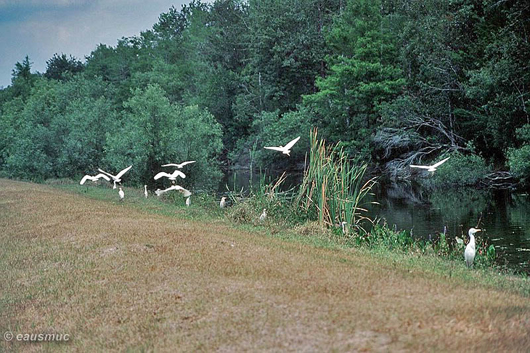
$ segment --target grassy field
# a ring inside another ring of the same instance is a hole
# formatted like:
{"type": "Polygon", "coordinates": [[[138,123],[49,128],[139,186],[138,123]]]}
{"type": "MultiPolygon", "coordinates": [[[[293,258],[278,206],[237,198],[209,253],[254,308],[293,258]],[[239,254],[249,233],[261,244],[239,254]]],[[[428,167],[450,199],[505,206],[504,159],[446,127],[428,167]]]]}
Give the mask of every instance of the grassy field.
{"type": "Polygon", "coordinates": [[[465,269],[464,265],[439,265],[434,258],[418,259],[357,249],[345,249],[322,241],[316,246],[302,235],[271,234],[266,228],[234,228],[222,217],[208,217],[201,222],[202,210],[194,204],[189,208],[169,207],[155,198],[143,199],[139,190],[126,189],[126,201],[120,202],[112,189],[94,188],[87,193],[49,186],[0,179],[0,266],[3,277],[0,286],[0,351],[378,351],[530,351],[530,305],[528,280],[465,269]],[[69,334],[69,342],[19,342],[15,336],[41,333],[69,334]],[[7,342],[4,332],[11,332],[15,338],[7,342]]]}

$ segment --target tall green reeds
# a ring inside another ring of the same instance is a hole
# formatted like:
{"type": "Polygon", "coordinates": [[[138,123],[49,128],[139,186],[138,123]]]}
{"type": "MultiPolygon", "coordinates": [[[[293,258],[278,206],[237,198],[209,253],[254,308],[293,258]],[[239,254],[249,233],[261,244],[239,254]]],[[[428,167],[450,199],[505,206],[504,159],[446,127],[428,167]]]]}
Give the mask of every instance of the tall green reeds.
{"type": "Polygon", "coordinates": [[[361,227],[361,220],[370,220],[362,214],[367,210],[362,207],[364,198],[370,191],[375,182],[375,178],[364,181],[367,165],[357,165],[349,161],[344,151],[337,145],[326,146],[325,140],[318,140],[317,129],[313,129],[310,133],[310,150],[309,163],[304,175],[296,200],[297,207],[302,207],[308,214],[312,214],[317,217],[320,224],[328,226],[340,224],[342,221],[347,222],[347,228],[361,227]]]}

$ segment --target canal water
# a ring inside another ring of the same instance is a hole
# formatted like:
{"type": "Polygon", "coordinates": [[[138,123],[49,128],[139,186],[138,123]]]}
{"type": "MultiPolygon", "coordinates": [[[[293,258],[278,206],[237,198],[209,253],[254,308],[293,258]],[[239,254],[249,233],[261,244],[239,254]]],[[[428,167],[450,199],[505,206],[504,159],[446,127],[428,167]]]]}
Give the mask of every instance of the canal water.
{"type": "MultiPolygon", "coordinates": [[[[374,203],[366,204],[370,218],[379,220],[398,230],[412,231],[414,237],[425,239],[435,238],[446,229],[447,239],[452,240],[457,236],[468,241],[468,229],[472,227],[481,228],[483,232],[478,233],[477,240],[487,242],[495,247],[497,255],[497,262],[501,265],[530,274],[530,195],[522,193],[513,193],[505,190],[449,189],[430,191],[413,182],[393,183],[380,181],[375,186],[369,201],[374,203]]],[[[225,175],[218,191],[222,193],[231,190],[248,190],[251,184],[259,185],[260,175],[267,175],[266,182],[274,182],[280,176],[266,171],[252,173],[252,179],[248,169],[225,175]]],[[[284,189],[290,188],[299,184],[301,180],[301,173],[288,173],[284,189]]]]}
{"type": "Polygon", "coordinates": [[[483,229],[476,238],[494,246],[496,250],[498,263],[507,267],[530,273],[530,195],[522,193],[513,193],[506,190],[480,190],[467,188],[457,189],[445,189],[433,191],[428,191],[413,183],[400,183],[378,184],[373,190],[372,200],[378,203],[369,205],[369,215],[386,222],[389,226],[402,230],[412,231],[413,235],[425,239],[436,237],[446,229],[447,239],[452,240],[457,236],[468,241],[468,229],[472,227],[483,229]]]}

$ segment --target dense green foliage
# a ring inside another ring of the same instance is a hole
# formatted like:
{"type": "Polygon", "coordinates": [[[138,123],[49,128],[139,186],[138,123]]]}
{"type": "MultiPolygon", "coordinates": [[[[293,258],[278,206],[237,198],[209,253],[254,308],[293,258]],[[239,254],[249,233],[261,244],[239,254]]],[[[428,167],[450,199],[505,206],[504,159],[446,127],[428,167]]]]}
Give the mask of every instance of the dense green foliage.
{"type": "MultiPolygon", "coordinates": [[[[523,180],[530,175],[528,141],[520,129],[529,124],[530,50],[530,8],[523,1],[471,0],[440,0],[420,1],[398,0],[219,0],[207,5],[195,0],[180,9],[170,8],[152,28],[133,37],[120,39],[115,47],[99,44],[83,62],[64,54],[51,57],[45,74],[32,73],[28,56],[14,66],[11,86],[0,91],[0,170],[8,176],[38,180],[55,177],[77,177],[83,173],[94,173],[98,167],[117,170],[131,164],[136,165],[129,176],[132,183],[146,183],[150,175],[160,170],[160,164],[191,158],[201,161],[191,168],[189,183],[216,184],[220,161],[280,167],[286,158],[262,146],[283,144],[297,136],[303,136],[293,150],[291,161],[303,162],[308,149],[310,127],[317,127],[322,137],[333,143],[340,142],[348,156],[373,162],[397,175],[410,163],[426,163],[451,153],[453,165],[473,163],[483,172],[510,167],[523,180]]],[[[459,179],[457,175],[445,175],[444,184],[459,179]]]]}

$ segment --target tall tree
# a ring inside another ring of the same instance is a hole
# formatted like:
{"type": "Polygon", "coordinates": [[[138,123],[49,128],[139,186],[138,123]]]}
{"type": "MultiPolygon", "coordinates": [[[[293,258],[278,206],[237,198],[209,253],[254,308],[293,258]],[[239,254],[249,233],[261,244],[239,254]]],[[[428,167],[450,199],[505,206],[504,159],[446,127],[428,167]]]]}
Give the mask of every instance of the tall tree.
{"type": "Polygon", "coordinates": [[[304,103],[310,107],[315,116],[315,123],[322,127],[323,133],[333,140],[341,140],[353,152],[364,151],[364,155],[368,157],[370,140],[378,125],[377,120],[381,103],[392,99],[399,93],[405,82],[396,61],[397,47],[396,36],[390,31],[392,18],[384,15],[381,1],[361,0],[350,0],[341,14],[336,20],[327,36],[327,43],[334,53],[327,57],[328,72],[326,76],[317,80],[318,92],[304,97],[304,103]]]}
{"type": "Polygon", "coordinates": [[[84,66],[81,61],[70,55],[68,58],[64,53],[60,55],[56,54],[51,58],[47,62],[47,68],[44,77],[51,79],[59,80],[63,81],[69,79],[74,75],[83,71],[84,70],[84,66]]]}

